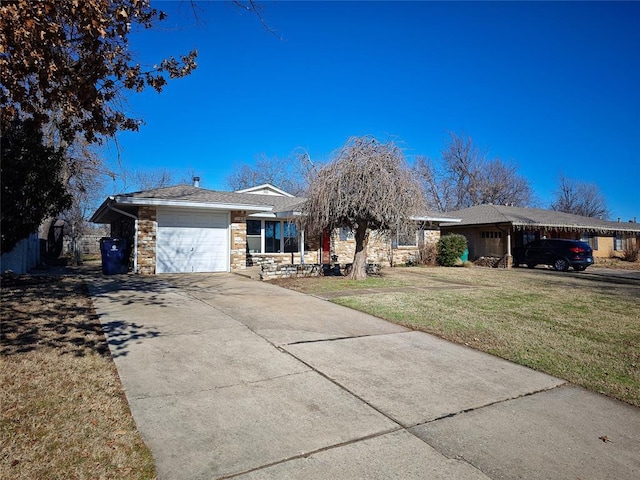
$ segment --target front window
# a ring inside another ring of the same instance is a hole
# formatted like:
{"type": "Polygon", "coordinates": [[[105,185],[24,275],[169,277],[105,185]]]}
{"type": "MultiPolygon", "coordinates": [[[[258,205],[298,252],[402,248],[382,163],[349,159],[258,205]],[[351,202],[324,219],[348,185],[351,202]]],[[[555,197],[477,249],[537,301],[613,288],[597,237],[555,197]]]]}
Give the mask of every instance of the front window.
{"type": "Polygon", "coordinates": [[[298,235],[296,223],[286,222],[284,224],[284,252],[289,253],[298,251],[298,235]]]}
{"type": "Polygon", "coordinates": [[[281,253],[281,222],[271,221],[265,221],[265,253],[281,253]]]}
{"type": "Polygon", "coordinates": [[[402,229],[398,231],[396,239],[396,245],[400,247],[416,247],[418,244],[418,232],[415,230],[402,230],[402,229]]]}
{"type": "Polygon", "coordinates": [[[249,253],[261,253],[261,240],[262,236],[261,227],[261,220],[247,220],[247,246],[249,253]]]}
{"type": "Polygon", "coordinates": [[[616,233],[614,241],[614,250],[616,251],[620,251],[624,250],[624,243],[623,239],[622,234],[618,233],[616,233]]]}
{"type": "Polygon", "coordinates": [[[339,231],[339,235],[340,241],[344,241],[353,240],[354,238],[354,234],[353,230],[349,227],[340,227],[339,231]]]}
{"type": "MultiPolygon", "coordinates": [[[[295,253],[299,252],[300,245],[298,225],[294,222],[265,220],[255,220],[251,219],[246,221],[246,231],[247,253],[252,254],[275,253],[295,253]]],[[[304,248],[308,250],[306,243],[304,248]]]]}
{"type": "Polygon", "coordinates": [[[598,248],[598,236],[591,233],[585,232],[580,239],[580,241],[587,243],[593,250],[597,250],[598,248]]]}

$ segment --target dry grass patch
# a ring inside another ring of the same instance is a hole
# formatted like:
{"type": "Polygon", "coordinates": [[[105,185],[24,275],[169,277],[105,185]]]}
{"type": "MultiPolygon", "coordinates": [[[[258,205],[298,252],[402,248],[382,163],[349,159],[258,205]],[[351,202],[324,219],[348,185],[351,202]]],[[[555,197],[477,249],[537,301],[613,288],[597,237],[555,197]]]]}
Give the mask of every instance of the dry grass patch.
{"type": "Polygon", "coordinates": [[[2,332],[0,381],[3,387],[0,393],[2,408],[2,451],[0,462],[3,478],[20,479],[155,479],[155,469],[151,455],[139,436],[98,320],[94,313],[85,286],[79,278],[65,277],[26,277],[2,283],[2,332]]]}
{"type": "Polygon", "coordinates": [[[427,287],[420,290],[408,289],[404,292],[380,292],[337,297],[333,301],[415,329],[424,331],[472,347],[562,378],[594,391],[603,393],[640,407],[640,282],[612,283],[600,278],[546,271],[445,268],[397,268],[384,271],[388,280],[412,279],[413,285],[427,287]],[[428,288],[440,282],[441,286],[468,286],[468,288],[428,288]]]}

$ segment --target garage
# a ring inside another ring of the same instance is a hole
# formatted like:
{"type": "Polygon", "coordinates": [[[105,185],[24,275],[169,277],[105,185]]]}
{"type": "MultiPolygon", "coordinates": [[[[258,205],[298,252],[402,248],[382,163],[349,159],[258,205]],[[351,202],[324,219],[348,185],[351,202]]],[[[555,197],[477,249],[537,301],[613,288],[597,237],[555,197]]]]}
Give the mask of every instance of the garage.
{"type": "Polygon", "coordinates": [[[157,226],[156,273],[163,273],[224,272],[229,271],[229,214],[225,212],[215,212],[202,210],[157,209],[157,226]]]}

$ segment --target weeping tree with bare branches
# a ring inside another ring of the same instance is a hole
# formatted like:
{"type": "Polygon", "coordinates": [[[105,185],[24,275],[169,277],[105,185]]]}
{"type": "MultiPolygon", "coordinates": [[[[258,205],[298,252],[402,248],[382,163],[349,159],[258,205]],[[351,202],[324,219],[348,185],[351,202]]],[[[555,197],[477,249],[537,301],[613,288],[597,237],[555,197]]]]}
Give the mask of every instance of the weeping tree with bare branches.
{"type": "Polygon", "coordinates": [[[419,212],[422,204],[422,197],[420,187],[406,163],[403,153],[393,142],[382,143],[370,136],[351,138],[335,155],[333,160],[318,170],[310,185],[305,212],[305,227],[309,233],[319,234],[325,229],[345,227],[353,229],[356,246],[353,265],[348,277],[355,279],[364,279],[367,275],[366,270],[367,246],[370,232],[374,230],[382,234],[397,230],[399,226],[410,222],[410,218],[419,212]]]}

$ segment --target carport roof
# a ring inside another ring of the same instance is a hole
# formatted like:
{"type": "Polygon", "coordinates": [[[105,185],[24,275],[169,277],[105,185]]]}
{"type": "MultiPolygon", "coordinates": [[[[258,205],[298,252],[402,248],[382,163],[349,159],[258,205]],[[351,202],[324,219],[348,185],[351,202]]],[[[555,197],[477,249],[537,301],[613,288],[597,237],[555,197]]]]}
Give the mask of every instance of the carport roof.
{"type": "Polygon", "coordinates": [[[450,227],[508,224],[521,228],[548,228],[564,230],[603,232],[631,232],[640,233],[640,224],[633,222],[615,222],[550,210],[499,205],[479,205],[448,213],[448,216],[460,218],[462,222],[455,224],[443,223],[443,227],[452,226],[450,227]]]}
{"type": "Polygon", "coordinates": [[[295,211],[306,199],[298,197],[289,197],[210,190],[185,184],[111,196],[107,198],[91,217],[91,221],[97,223],[108,223],[124,212],[131,214],[137,206],[163,206],[193,208],[203,208],[215,210],[241,210],[251,213],[277,214],[295,211]],[[114,208],[121,212],[116,212],[114,208]]]}

